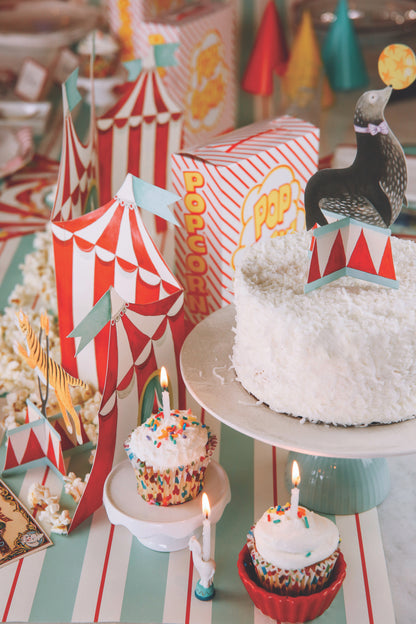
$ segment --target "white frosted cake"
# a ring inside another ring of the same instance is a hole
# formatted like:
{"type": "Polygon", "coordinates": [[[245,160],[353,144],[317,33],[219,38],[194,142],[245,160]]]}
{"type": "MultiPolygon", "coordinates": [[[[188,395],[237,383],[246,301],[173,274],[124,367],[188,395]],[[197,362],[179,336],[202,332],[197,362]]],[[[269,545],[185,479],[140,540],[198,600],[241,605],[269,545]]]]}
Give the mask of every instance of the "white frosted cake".
{"type": "Polygon", "coordinates": [[[416,245],[411,241],[391,238],[393,256],[399,288],[394,289],[349,277],[345,277],[305,294],[304,287],[307,279],[310,233],[303,232],[261,241],[246,250],[235,275],[236,322],[233,361],[237,377],[245,389],[273,410],[321,422],[344,425],[366,425],[372,423],[387,423],[409,419],[416,415],[416,245]]]}

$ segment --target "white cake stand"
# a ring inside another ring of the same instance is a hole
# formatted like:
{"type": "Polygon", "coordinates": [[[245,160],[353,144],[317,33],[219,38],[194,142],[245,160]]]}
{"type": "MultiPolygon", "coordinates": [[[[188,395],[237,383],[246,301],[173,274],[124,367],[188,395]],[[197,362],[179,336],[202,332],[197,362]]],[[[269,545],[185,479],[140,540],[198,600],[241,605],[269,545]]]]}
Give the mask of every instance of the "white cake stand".
{"type": "Polygon", "coordinates": [[[295,457],[300,463],[302,483],[301,502],[306,506],[324,513],[352,513],[364,511],[382,502],[389,490],[389,473],[385,457],[416,452],[416,419],[384,425],[373,425],[366,427],[348,427],[316,424],[273,411],[246,392],[237,380],[231,361],[234,333],[235,308],[232,304],[213,313],[196,326],[185,340],[181,354],[181,366],[183,378],[190,393],[202,407],[222,422],[248,436],[290,451],[288,465],[295,457]]]}
{"type": "Polygon", "coordinates": [[[106,479],[103,494],[103,502],[109,519],[112,524],[125,526],[144,546],[153,550],[165,552],[170,552],[187,548],[191,535],[200,536],[203,519],[201,500],[203,491],[207,493],[211,508],[210,521],[214,525],[219,521],[226,506],[230,501],[231,495],[228,477],[224,469],[213,459],[207,467],[203,489],[195,499],[179,505],[163,506],[152,505],[144,501],[137,492],[135,474],[131,462],[127,459],[115,466],[106,479]]]}

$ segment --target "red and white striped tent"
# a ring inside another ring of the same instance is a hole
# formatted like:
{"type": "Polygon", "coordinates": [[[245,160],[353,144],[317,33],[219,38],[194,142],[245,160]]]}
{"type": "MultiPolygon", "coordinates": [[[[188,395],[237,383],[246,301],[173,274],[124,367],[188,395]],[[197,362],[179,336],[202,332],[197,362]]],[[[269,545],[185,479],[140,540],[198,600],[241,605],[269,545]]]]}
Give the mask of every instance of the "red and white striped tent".
{"type": "MultiPolygon", "coordinates": [[[[100,175],[100,201],[104,203],[114,196],[128,172],[151,184],[166,189],[170,187],[170,155],[179,149],[181,144],[183,121],[183,113],[169,96],[155,67],[141,70],[138,77],[128,88],[117,104],[104,115],[97,119],[98,143],[100,175]]],[[[158,221],[159,231],[163,230],[162,222],[158,221]]]]}
{"type": "MultiPolygon", "coordinates": [[[[129,303],[123,300],[112,287],[103,297],[97,306],[101,316],[103,308],[102,303],[106,298],[105,307],[108,311],[108,343],[107,372],[99,414],[99,429],[97,449],[93,466],[86,489],[73,517],[70,530],[72,530],[101,505],[104,482],[112,468],[126,458],[123,444],[127,437],[140,421],[139,416],[139,406],[146,387],[146,383],[162,365],[166,366],[172,390],[172,404],[185,406],[184,384],[179,381],[179,356],[184,337],[183,293],[179,289],[159,301],[144,303],[129,303]]],[[[94,314],[94,308],[86,319],[88,327],[94,314]]],[[[85,336],[82,322],[78,333],[85,336]]]]}
{"type": "MultiPolygon", "coordinates": [[[[93,341],[76,356],[75,339],[67,336],[82,321],[111,286],[128,303],[154,304],[154,314],[159,315],[158,306],[174,294],[182,293],[182,288],[163,259],[144,225],[138,206],[146,209],[146,200],[137,200],[137,186],[139,182],[149,205],[156,207],[174,202],[178,197],[164,190],[148,185],[128,174],[123,184],[113,199],[103,206],[76,219],[52,223],[56,274],[58,309],[60,330],[62,365],[69,373],[90,383],[102,392],[105,382],[108,346],[108,326],[104,327],[93,341]]],[[[159,217],[168,214],[174,220],[168,211],[159,211],[159,217]]]]}
{"type": "Polygon", "coordinates": [[[78,138],[72,117],[72,110],[80,102],[81,97],[76,87],[76,82],[78,75],[78,69],[76,69],[62,86],[63,109],[64,123],[62,148],[55,201],[51,216],[51,221],[61,221],[75,218],[87,211],[97,207],[98,203],[97,197],[98,179],[98,164],[95,111],[94,100],[94,91],[92,87],[92,101],[90,109],[90,115],[89,138],[85,144],[78,138]]]}

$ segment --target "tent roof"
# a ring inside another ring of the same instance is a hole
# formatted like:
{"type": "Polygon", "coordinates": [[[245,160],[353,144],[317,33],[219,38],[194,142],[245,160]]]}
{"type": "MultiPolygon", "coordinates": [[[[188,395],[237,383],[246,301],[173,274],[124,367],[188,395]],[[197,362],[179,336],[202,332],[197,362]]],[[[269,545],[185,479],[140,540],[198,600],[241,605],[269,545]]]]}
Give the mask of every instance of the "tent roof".
{"type": "Polygon", "coordinates": [[[153,123],[156,119],[158,123],[167,123],[172,119],[177,119],[183,114],[182,110],[175,104],[168,94],[156,69],[143,70],[136,81],[115,106],[97,120],[97,126],[99,131],[106,131],[114,125],[121,127],[127,123],[131,126],[136,126],[143,122],[148,123],[153,123]]]}

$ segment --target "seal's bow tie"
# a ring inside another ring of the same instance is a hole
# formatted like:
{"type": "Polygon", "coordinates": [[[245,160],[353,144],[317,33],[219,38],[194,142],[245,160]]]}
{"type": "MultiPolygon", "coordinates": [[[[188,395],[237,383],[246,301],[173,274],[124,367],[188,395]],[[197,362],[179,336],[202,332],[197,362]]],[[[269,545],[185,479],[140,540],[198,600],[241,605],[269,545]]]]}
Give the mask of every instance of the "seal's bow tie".
{"type": "Polygon", "coordinates": [[[378,125],[370,123],[365,127],[354,125],[355,132],[360,133],[368,133],[373,136],[379,133],[384,134],[382,135],[387,135],[389,131],[389,127],[386,121],[383,121],[378,125]]]}

